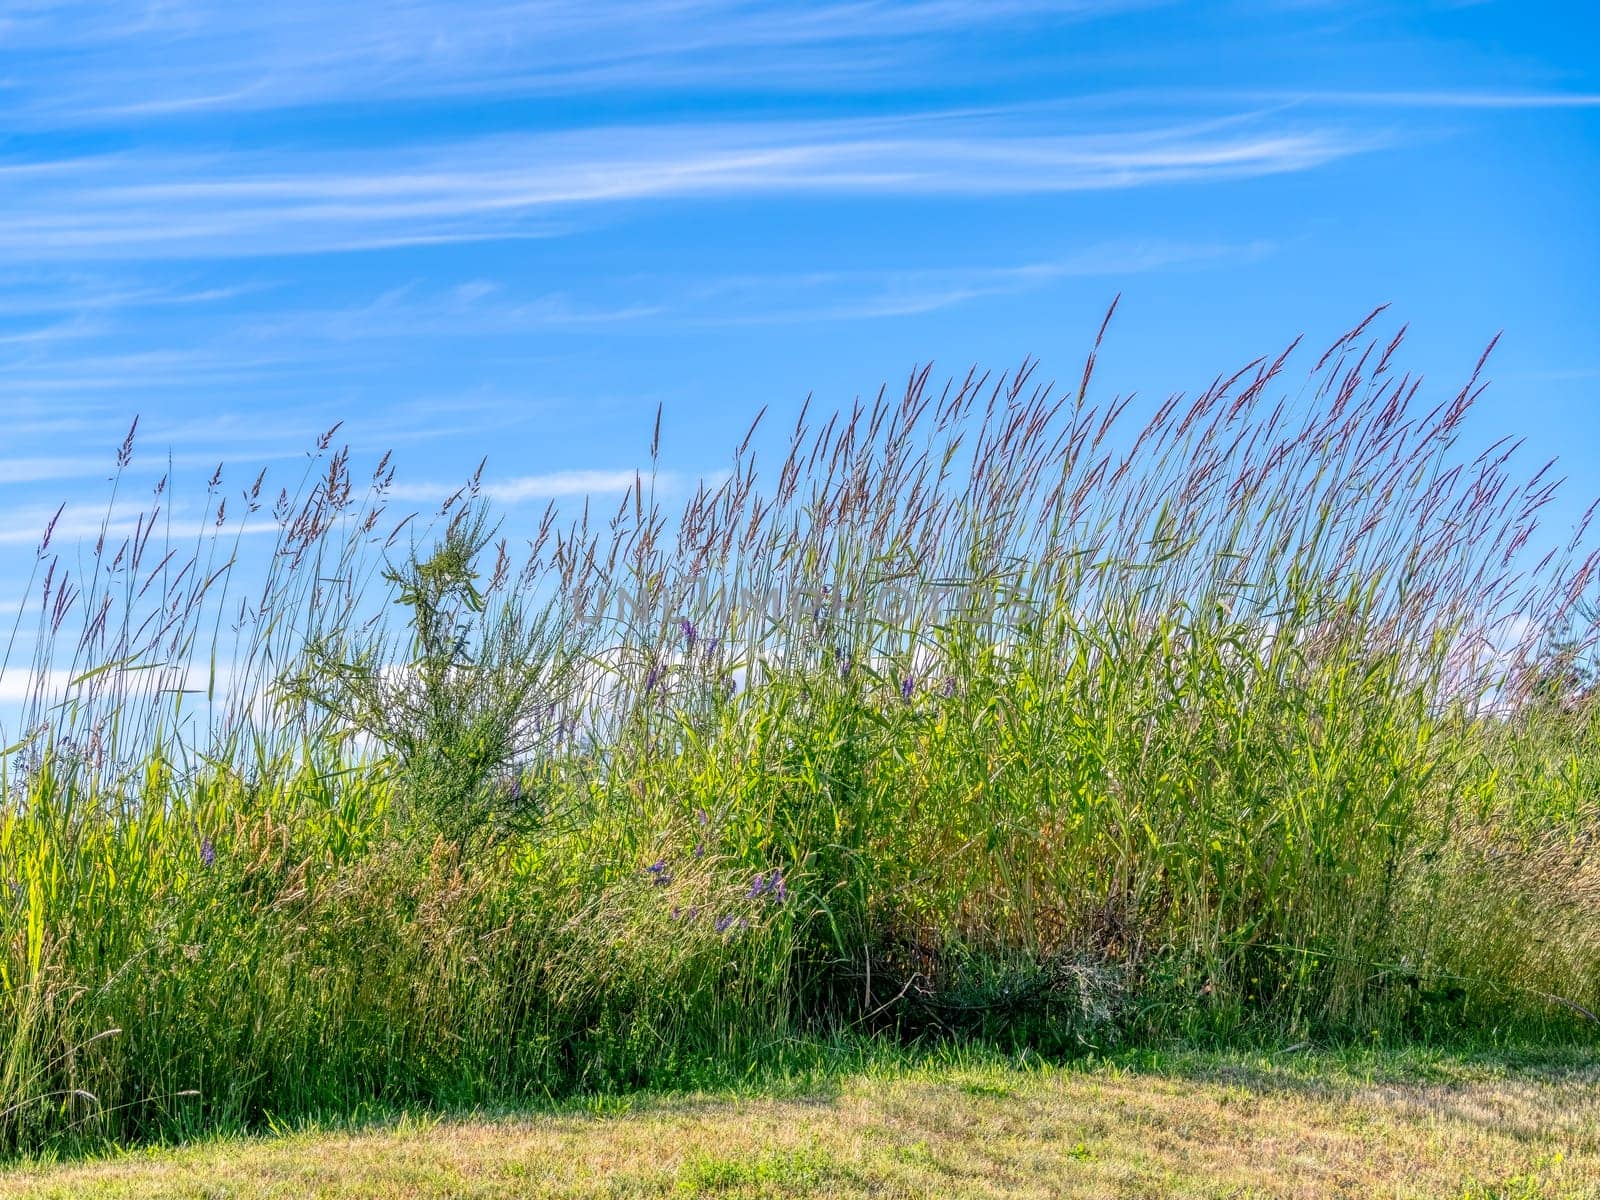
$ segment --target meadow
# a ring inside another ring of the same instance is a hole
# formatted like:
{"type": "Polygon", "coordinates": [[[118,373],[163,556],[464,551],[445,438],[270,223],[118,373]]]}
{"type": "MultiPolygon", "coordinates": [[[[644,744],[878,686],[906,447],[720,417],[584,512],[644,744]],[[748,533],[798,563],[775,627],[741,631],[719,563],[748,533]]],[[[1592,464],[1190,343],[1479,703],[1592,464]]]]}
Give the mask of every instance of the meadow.
{"type": "Polygon", "coordinates": [[[74,547],[46,530],[0,675],[21,698],[6,738],[0,858],[0,1154],[27,1155],[266,1128],[317,1115],[547,1103],[562,1097],[730,1084],[828,1044],[966,1045],[1054,1060],[1152,1045],[1595,1043],[1600,1019],[1600,703],[1591,702],[1596,543],[1586,523],[1556,536],[1539,520],[1557,489],[1555,468],[1525,465],[1515,446],[1462,444],[1481,375],[1439,397],[1399,368],[1403,341],[1375,314],[1319,356],[1291,348],[1129,421],[1129,399],[1100,399],[1090,360],[1063,385],[1036,366],[938,383],[930,371],[838,411],[804,412],[771,465],[755,461],[773,431],[753,425],[724,473],[673,499],[648,471],[615,509],[550,510],[515,539],[472,478],[436,512],[415,515],[391,500],[392,462],[359,469],[330,429],[297,486],[211,477],[200,520],[175,521],[169,480],[135,503],[114,491],[100,529],[74,547]]]}

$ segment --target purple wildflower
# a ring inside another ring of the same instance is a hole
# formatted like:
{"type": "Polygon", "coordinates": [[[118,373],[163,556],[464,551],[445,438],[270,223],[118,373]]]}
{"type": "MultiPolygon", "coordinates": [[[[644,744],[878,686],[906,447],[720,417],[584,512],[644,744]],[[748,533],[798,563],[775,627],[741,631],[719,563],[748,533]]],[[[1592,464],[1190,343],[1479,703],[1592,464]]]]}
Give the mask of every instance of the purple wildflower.
{"type": "Polygon", "coordinates": [[[652,665],[647,677],[644,691],[648,694],[654,691],[656,687],[661,681],[665,673],[661,664],[657,663],[652,665]]]}
{"type": "Polygon", "coordinates": [[[910,702],[916,685],[916,680],[914,674],[907,674],[902,681],[900,690],[903,700],[910,702]]]}
{"type": "Polygon", "coordinates": [[[216,857],[214,844],[210,838],[206,837],[202,841],[200,849],[200,859],[203,866],[209,868],[213,865],[216,857]]]}
{"type": "Polygon", "coordinates": [[[715,932],[719,934],[725,933],[732,924],[734,919],[731,915],[725,915],[717,919],[714,926],[715,932]]]}
{"type": "Polygon", "coordinates": [[[703,843],[697,843],[693,850],[693,856],[697,859],[704,857],[705,849],[703,843]]]}
{"type": "Polygon", "coordinates": [[[768,885],[766,875],[763,873],[756,876],[746,897],[752,899],[756,898],[763,894],[768,885]]]}

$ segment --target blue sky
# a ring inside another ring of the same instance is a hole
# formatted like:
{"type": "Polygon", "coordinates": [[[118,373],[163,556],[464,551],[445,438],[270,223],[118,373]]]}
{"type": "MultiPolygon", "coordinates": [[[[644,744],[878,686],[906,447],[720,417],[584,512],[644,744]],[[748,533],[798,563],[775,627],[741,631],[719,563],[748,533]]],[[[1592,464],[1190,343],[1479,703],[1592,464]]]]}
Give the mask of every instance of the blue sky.
{"type": "Polygon", "coordinates": [[[685,478],[718,469],[757,408],[792,415],[809,391],[831,407],[933,358],[943,372],[1040,356],[1048,373],[1073,376],[1112,295],[1124,298],[1101,360],[1100,387],[1159,399],[1306,335],[1323,346],[1383,301],[1412,328],[1407,362],[1452,393],[1495,331],[1505,331],[1470,438],[1526,435],[1530,460],[1560,454],[1573,487],[1554,515],[1567,520],[1600,490],[1600,55],[1600,21],[1586,4],[1250,0],[1201,4],[1019,0],[834,0],[804,5],[723,0],[395,0],[391,3],[0,0],[0,589],[25,575],[40,527],[63,499],[69,534],[100,510],[116,445],[139,415],[138,468],[203,480],[219,459],[242,487],[264,462],[289,475],[314,436],[333,422],[368,461],[392,446],[405,494],[421,503],[444,494],[487,453],[489,489],[515,513],[557,494],[612,488],[644,461],[656,405],[664,405],[664,466],[685,478]]]}

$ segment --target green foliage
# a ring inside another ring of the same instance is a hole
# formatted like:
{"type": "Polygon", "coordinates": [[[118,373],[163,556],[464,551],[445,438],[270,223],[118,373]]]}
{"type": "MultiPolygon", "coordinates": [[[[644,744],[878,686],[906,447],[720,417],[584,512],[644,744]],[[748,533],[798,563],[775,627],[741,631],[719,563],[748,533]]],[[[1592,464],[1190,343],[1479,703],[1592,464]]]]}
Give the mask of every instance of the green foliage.
{"type": "Polygon", "coordinates": [[[415,549],[400,565],[388,565],[382,575],[407,615],[409,646],[379,627],[322,629],[309,642],[296,671],[281,682],[280,696],[286,705],[309,707],[320,719],[306,735],[313,740],[368,739],[395,759],[403,814],[425,831],[462,845],[535,830],[549,818],[548,797],[521,770],[554,739],[564,698],[585,649],[556,602],[535,607],[531,597],[506,592],[504,549],[493,580],[481,590],[478,560],[496,534],[480,504],[459,507],[435,546],[424,556],[415,549]]]}
{"type": "MultiPolygon", "coordinates": [[[[903,1039],[962,1038],[1052,1055],[1128,1041],[1507,1034],[1594,1037],[1600,992],[1600,709],[1565,702],[1594,631],[1577,621],[1596,574],[1580,538],[1509,583],[1548,485],[1508,477],[1505,455],[1454,459],[1466,399],[1414,414],[1408,382],[1343,338],[1302,411],[1265,399],[1283,359],[1166,406],[1137,432],[1078,396],[973,377],[935,398],[916,375],[903,397],[797,429],[771,491],[761,492],[747,454],[669,520],[642,477],[602,532],[548,515],[518,568],[471,485],[408,543],[409,517],[385,531],[386,466],[360,500],[338,451],[272,513],[280,528],[266,579],[233,602],[233,551],[202,543],[190,565],[97,551],[80,630],[54,589],[41,605],[26,726],[7,766],[0,841],[0,1137],[4,1149],[165,1136],[378,1105],[471,1103],[660,1083],[772,1061],[801,1033],[850,1031],[903,1039]],[[203,721],[186,698],[197,665],[207,668],[203,721]]],[[[775,1188],[790,1165],[705,1163],[696,1189],[775,1188]]],[[[40,558],[47,588],[67,587],[57,561],[40,558]]]]}

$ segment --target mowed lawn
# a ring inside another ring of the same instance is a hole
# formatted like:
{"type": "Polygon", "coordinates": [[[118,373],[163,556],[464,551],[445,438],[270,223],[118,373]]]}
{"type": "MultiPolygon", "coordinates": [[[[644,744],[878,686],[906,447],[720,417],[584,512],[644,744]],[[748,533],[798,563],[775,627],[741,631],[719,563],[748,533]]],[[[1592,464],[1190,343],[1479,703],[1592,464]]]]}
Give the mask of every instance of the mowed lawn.
{"type": "Polygon", "coordinates": [[[1568,1052],[1529,1059],[1287,1055],[1182,1055],[1057,1068],[977,1063],[877,1070],[761,1093],[607,1099],[580,1109],[516,1116],[402,1119],[357,1130],[306,1130],[275,1137],[215,1140],[179,1149],[144,1151],[96,1161],[15,1167],[0,1174],[0,1197],[379,1197],[1103,1197],[1600,1197],[1600,1067],[1586,1054],[1568,1052]]]}

